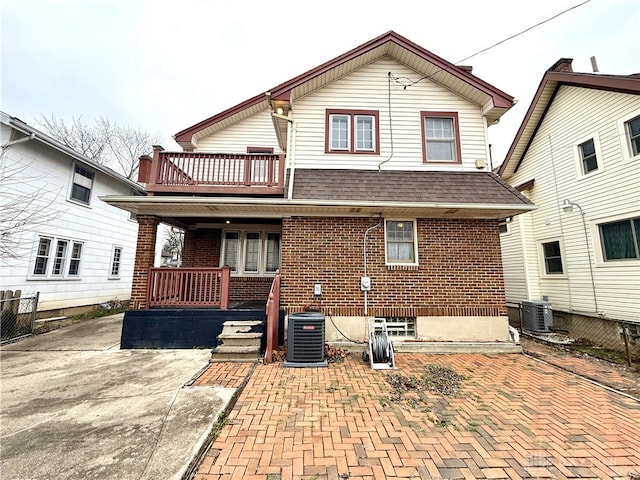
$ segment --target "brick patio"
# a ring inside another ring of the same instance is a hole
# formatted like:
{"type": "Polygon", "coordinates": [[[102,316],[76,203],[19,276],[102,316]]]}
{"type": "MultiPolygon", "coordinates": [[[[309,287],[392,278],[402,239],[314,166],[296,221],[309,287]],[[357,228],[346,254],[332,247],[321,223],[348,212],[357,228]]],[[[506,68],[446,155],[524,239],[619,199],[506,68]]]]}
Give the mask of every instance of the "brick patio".
{"type": "Polygon", "coordinates": [[[242,479],[250,480],[417,479],[467,479],[572,478],[629,479],[640,473],[640,402],[528,356],[517,354],[489,355],[467,354],[446,355],[396,354],[396,371],[373,370],[355,354],[339,364],[330,364],[328,368],[284,368],[282,362],[269,365],[213,364],[194,384],[239,387],[246,382],[225,426],[200,465],[195,480],[242,479]],[[420,378],[429,364],[449,367],[464,377],[456,396],[409,389],[392,398],[394,388],[386,379],[390,373],[420,378]]]}

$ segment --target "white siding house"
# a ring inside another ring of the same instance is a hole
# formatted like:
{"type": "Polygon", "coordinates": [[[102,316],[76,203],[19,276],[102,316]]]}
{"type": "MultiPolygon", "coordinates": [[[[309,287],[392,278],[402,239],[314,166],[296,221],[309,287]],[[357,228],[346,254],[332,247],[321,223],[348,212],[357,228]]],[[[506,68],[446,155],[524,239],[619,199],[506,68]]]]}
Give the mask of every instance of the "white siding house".
{"type": "Polygon", "coordinates": [[[640,322],[640,77],[577,73],[571,71],[571,59],[561,59],[545,74],[524,120],[500,170],[500,175],[529,198],[539,208],[508,220],[501,239],[507,301],[515,304],[529,300],[549,301],[555,314],[554,326],[579,336],[576,318],[606,319],[640,322]]]}
{"type": "Polygon", "coordinates": [[[77,153],[18,119],[1,112],[1,182],[3,213],[2,226],[3,238],[0,283],[1,290],[21,290],[23,295],[40,294],[39,316],[67,315],[112,300],[126,301],[130,299],[138,224],[130,214],[103,202],[98,197],[105,195],[137,195],[145,193],[139,185],[77,153]]]}

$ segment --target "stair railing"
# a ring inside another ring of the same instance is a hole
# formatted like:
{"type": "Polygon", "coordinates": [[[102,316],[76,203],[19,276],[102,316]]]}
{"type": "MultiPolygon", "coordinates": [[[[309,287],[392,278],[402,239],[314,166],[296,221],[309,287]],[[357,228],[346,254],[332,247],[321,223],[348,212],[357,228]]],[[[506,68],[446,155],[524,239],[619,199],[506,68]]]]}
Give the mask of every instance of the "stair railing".
{"type": "Polygon", "coordinates": [[[277,270],[271,287],[266,307],[267,321],[266,331],[267,329],[267,337],[264,360],[264,363],[268,364],[272,362],[272,356],[273,352],[278,346],[278,332],[280,301],[280,271],[277,270]]]}

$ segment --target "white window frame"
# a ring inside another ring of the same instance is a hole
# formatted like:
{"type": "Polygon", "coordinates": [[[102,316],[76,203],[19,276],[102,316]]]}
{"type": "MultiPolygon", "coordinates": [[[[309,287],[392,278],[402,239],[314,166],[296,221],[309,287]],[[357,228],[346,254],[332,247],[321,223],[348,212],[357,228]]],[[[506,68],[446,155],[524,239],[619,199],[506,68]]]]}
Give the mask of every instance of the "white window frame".
{"type": "Polygon", "coordinates": [[[510,225],[513,220],[513,218],[511,217],[507,217],[499,221],[499,225],[498,223],[499,229],[499,234],[502,235],[508,235],[510,232],[510,225]],[[500,228],[503,227],[504,225],[504,231],[500,231],[500,228]]]}
{"type": "Polygon", "coordinates": [[[636,110],[626,115],[618,120],[618,133],[620,138],[623,161],[640,160],[640,153],[633,155],[633,151],[631,143],[629,128],[628,123],[637,117],[640,117],[640,110],[636,110]]]}
{"type": "Polygon", "coordinates": [[[599,221],[594,225],[597,230],[597,236],[599,243],[600,258],[598,260],[605,264],[617,265],[634,264],[640,263],[640,256],[629,258],[607,259],[606,256],[603,233],[601,227],[603,225],[615,223],[627,222],[631,224],[631,230],[634,241],[634,247],[636,251],[636,254],[639,254],[640,244],[640,238],[638,238],[632,220],[639,222],[640,220],[640,214],[636,213],[635,215],[620,216],[619,218],[609,219],[603,221],[599,221]]]}
{"type": "Polygon", "coordinates": [[[124,247],[117,245],[112,246],[111,261],[109,267],[109,279],[121,279],[121,272],[124,247]],[[114,274],[114,268],[116,268],[116,272],[114,274]],[[118,254],[118,258],[116,258],[116,254],[118,254]]]}
{"type": "Polygon", "coordinates": [[[386,265],[400,266],[418,266],[418,250],[417,227],[417,222],[415,218],[390,218],[384,220],[385,259],[386,265]],[[388,243],[393,243],[388,241],[388,227],[389,223],[403,223],[406,222],[412,222],[413,238],[413,262],[409,261],[405,261],[389,260],[389,248],[388,243]]]}
{"type": "Polygon", "coordinates": [[[72,202],[85,206],[91,206],[91,201],[95,179],[95,171],[94,171],[79,163],[73,163],[72,168],[72,172],[68,198],[72,202]],[[78,185],[79,187],[88,189],[88,197],[87,201],[73,197],[74,185],[78,185]],[[81,173],[76,173],[77,168],[91,174],[91,179],[81,173]]]}
{"type": "Polygon", "coordinates": [[[608,223],[613,223],[639,217],[640,213],[639,210],[626,213],[594,219],[587,224],[595,255],[595,264],[596,268],[634,268],[640,266],[640,259],[631,259],[605,260],[605,256],[604,247],[600,231],[600,225],[608,223]]]}
{"type": "Polygon", "coordinates": [[[37,235],[34,244],[35,244],[32,261],[31,261],[28,279],[33,280],[70,280],[79,279],[81,275],[82,261],[82,256],[84,249],[84,242],[70,238],[49,236],[50,235],[37,235]],[[38,265],[38,258],[46,258],[43,273],[35,273],[36,266],[38,265]],[[48,251],[46,256],[40,254],[40,246],[43,240],[47,241],[49,245],[48,251]],[[76,246],[79,246],[80,254],[76,259],[74,255],[76,246]],[[72,265],[77,264],[77,272],[72,273],[72,265]],[[59,248],[64,245],[62,255],[59,255],[59,248]]]}
{"type": "Polygon", "coordinates": [[[578,179],[591,177],[604,171],[604,167],[600,141],[597,133],[593,133],[582,137],[573,144],[573,152],[575,163],[576,172],[578,179]],[[589,141],[593,141],[597,165],[596,169],[589,172],[585,172],[582,146],[589,141]]]}
{"type": "Polygon", "coordinates": [[[225,266],[225,256],[227,248],[227,233],[238,233],[238,248],[236,262],[237,267],[231,271],[233,276],[275,276],[275,271],[267,271],[267,261],[269,234],[278,234],[280,239],[279,243],[278,258],[281,263],[282,233],[280,230],[259,228],[244,227],[242,228],[231,228],[222,230],[222,241],[220,259],[220,267],[225,266]],[[245,270],[247,242],[247,234],[259,234],[258,268],[257,271],[249,271],[245,270]]]}
{"type": "Polygon", "coordinates": [[[558,278],[562,279],[567,277],[566,258],[565,250],[563,244],[562,239],[558,237],[553,238],[549,238],[539,241],[539,253],[540,273],[541,277],[548,279],[553,279],[558,278]],[[547,272],[546,256],[544,250],[544,244],[558,243],[560,252],[560,257],[562,272],[547,272]]]}

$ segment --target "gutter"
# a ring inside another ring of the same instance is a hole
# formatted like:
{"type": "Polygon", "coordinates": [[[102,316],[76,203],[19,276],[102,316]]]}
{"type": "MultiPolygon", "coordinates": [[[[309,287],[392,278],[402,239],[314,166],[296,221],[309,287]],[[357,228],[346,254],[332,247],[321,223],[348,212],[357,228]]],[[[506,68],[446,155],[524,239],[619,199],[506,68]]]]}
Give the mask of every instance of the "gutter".
{"type": "Polygon", "coordinates": [[[36,137],[35,133],[31,132],[28,136],[13,140],[10,141],[0,146],[3,149],[5,149],[16,144],[22,143],[27,141],[34,140],[36,137]]]}

